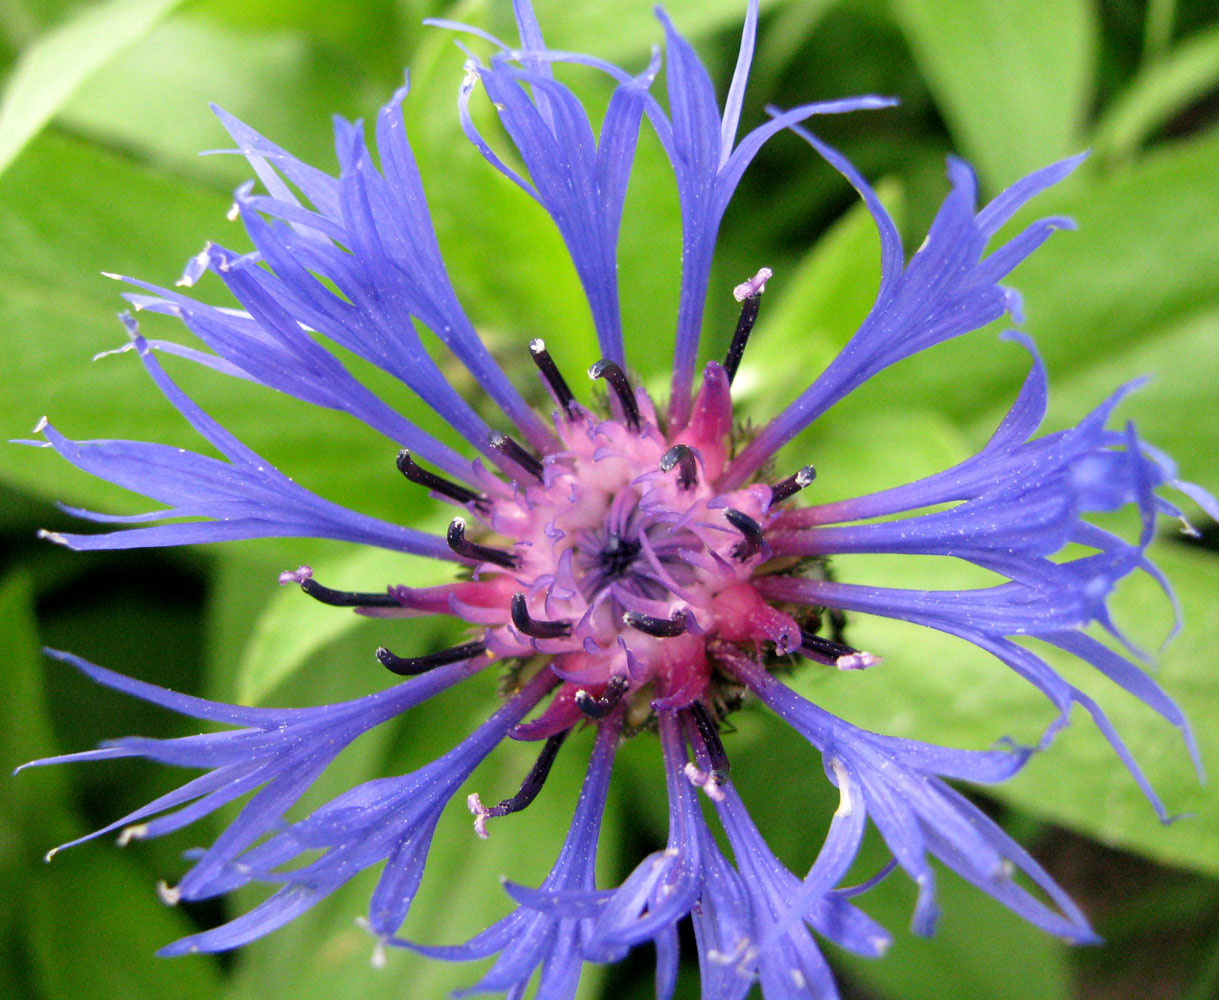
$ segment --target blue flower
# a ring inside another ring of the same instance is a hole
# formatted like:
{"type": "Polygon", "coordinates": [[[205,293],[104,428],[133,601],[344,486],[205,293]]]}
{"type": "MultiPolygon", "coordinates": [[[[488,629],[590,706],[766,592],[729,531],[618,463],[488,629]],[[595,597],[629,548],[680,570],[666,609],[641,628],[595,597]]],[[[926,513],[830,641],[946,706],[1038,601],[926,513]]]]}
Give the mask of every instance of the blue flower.
{"type": "Polygon", "coordinates": [[[998,783],[1014,775],[1084,705],[1162,817],[1167,813],[1101,708],[1052,669],[1027,639],[1073,653],[1177,726],[1196,757],[1188,722],[1138,664],[1087,633],[1096,624],[1126,643],[1105,606],[1116,584],[1138,570],[1164,582],[1146,556],[1158,515],[1181,515],[1157,490],[1173,486],[1219,517],[1219,505],[1128,427],[1108,426],[1127,385],[1073,428],[1036,438],[1046,407],[1046,373],[1029,338],[1007,333],[1031,355],[1031,372],[1006,417],[982,451],[954,467],[905,485],[836,503],[795,504],[816,475],[809,465],[773,482],[763,472],[778,449],[872,375],[925,349],[1021,311],[1017,296],[999,282],[1069,219],[1043,218],[993,248],[994,236],[1028,201],[1072,172],[1079,156],[1034,172],[979,210],[973,172],[950,159],[950,190],[919,250],[907,259],[894,224],[865,178],[803,124],[815,116],[878,108],[892,102],[871,96],[770,110],[770,120],[737,141],[758,16],[750,1],[736,70],[722,110],[703,64],[662,11],[668,111],[650,95],[660,54],[637,76],[595,58],[547,49],[528,0],[516,0],[519,48],[457,24],[498,48],[489,65],[469,57],[457,107],[474,148],[554,219],[587,296],[603,357],[588,373],[607,387],[604,407],[582,405],[541,339],[526,345],[554,405],[541,414],[491,356],[458,300],[440,252],[401,115],[405,87],[377,115],[378,169],[359,125],[336,123],[337,177],[309,167],[229,115],[217,113],[266,189],[238,189],[235,206],[255,249],[243,255],[212,244],[188,264],[182,284],[219,277],[240,308],[219,308],[130,277],[132,306],[178,317],[208,350],[145,339],[124,315],[132,347],[157,387],[223,458],[138,441],[73,441],[43,420],[40,441],[83,470],[157,500],[159,509],[126,518],[75,510],[80,517],[127,528],[47,537],[81,551],[269,537],[333,538],[454,562],[455,582],[421,589],[395,582],[378,592],[336,592],[304,566],[279,578],[323,603],[387,619],[446,613],[469,626],[466,642],[414,658],[378,648],[380,664],[408,680],[351,702],[304,709],[240,708],[173,693],[57,652],[51,654],[105,686],[228,729],[172,740],[129,738],[34,765],[138,756],[204,773],[84,839],[120,830],[120,843],[171,833],[243,798],[238,816],[163,897],[168,901],[211,899],[252,883],[271,887],[267,899],[242,916],[164,947],[163,954],[232,949],[281,927],[369,867],[380,866],[366,922],[380,945],[453,961],[496,958],[471,991],[523,996],[536,973],[541,998],[573,997],[584,962],[615,961],[644,941],[657,948],[657,996],[672,997],[678,972],[678,923],[692,919],[705,998],[742,998],[757,981],[767,999],[838,996],[818,936],[864,956],[881,956],[890,937],[854,900],[898,867],[917,884],[913,929],[931,934],[937,912],[932,856],[1033,924],[1072,942],[1096,940],[1083,915],[1035,860],[948,782],[998,783]],[[838,357],[792,403],[752,433],[735,416],[730,390],[771,272],[765,267],[735,290],[743,312],[726,359],[695,371],[711,262],[722,217],[744,171],[770,136],[792,130],[857,189],[880,232],[882,281],[872,310],[838,357]],[[800,660],[850,671],[876,667],[879,656],[847,645],[836,624],[843,610],[900,619],[971,641],[1037,687],[1060,712],[1036,748],[953,749],[864,731],[799,696],[779,678],[800,660]],[[468,794],[475,832],[533,802],[570,731],[594,727],[596,742],[568,836],[550,874],[538,888],[508,884],[517,909],[464,944],[418,942],[401,937],[441,812],[504,738],[543,745],[518,793],[490,806],[468,794]],[[167,375],[156,356],[169,353],[355,417],[394,442],[399,472],[457,510],[445,537],[350,512],[299,486],[209,418],[167,375]],[[627,376],[616,258],[628,179],[645,119],[671,160],[681,209],[683,249],[670,401],[664,413],[627,376]],[[767,848],[732,781],[720,725],[744,693],[772,710],[815,746],[841,799],[816,862],[801,878],[767,848]],[[471,735],[419,771],[372,779],[307,812],[298,803],[331,761],[359,735],[496,664],[504,670],[503,701],[471,735]],[[642,859],[619,887],[597,887],[594,863],[615,752],[624,736],[653,732],[661,745],[671,827],[665,848],[642,859]],[[999,575],[1004,582],[974,591],[927,591],[834,582],[823,569],[830,558],[858,552],[953,555],[999,575]],[[349,373],[339,356],[347,351],[400,380],[459,434],[474,459],[410,422],[349,373]],[[581,62],[607,74],[615,87],[599,131],[553,66],[581,62]],[[469,372],[497,413],[491,419],[452,388],[422,340],[428,329],[469,372]],[[469,104],[484,88],[525,171],[508,166],[476,128],[469,104]],[[863,886],[844,886],[870,820],[893,860],[863,886]],[[1139,525],[1135,542],[1095,526],[1087,515],[1133,508],[1139,525]],[[732,855],[722,851],[700,805],[710,799],[732,855]]]}

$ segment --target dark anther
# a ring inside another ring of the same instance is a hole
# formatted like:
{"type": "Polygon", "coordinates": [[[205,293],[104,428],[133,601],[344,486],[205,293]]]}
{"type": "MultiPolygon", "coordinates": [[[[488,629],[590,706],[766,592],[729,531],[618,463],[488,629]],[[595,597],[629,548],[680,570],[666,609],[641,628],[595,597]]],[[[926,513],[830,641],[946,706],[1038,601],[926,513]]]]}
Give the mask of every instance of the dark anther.
{"type": "Polygon", "coordinates": [[[462,518],[456,518],[450,523],[447,534],[448,546],[457,554],[472,560],[490,562],[509,569],[516,567],[516,559],[511,553],[469,541],[465,536],[466,523],[462,518]]]}
{"type": "Polygon", "coordinates": [[[660,470],[667,473],[677,465],[679,468],[677,480],[680,489],[689,490],[697,483],[697,463],[693,452],[686,444],[677,444],[667,451],[660,460],[660,470]]]}
{"type": "Polygon", "coordinates": [[[572,626],[571,621],[559,620],[540,620],[531,617],[527,607],[525,595],[517,592],[511,599],[510,611],[512,621],[518,630],[526,635],[540,639],[562,638],[570,635],[572,626]]]}
{"type": "Polygon", "coordinates": [[[544,480],[542,462],[512,438],[500,432],[496,431],[490,435],[489,443],[492,448],[518,464],[530,474],[540,481],[544,480]]]}
{"type": "Polygon", "coordinates": [[[477,815],[476,828],[485,837],[485,820],[489,818],[500,817],[523,810],[533,801],[541,790],[550,771],[559,750],[570,730],[565,730],[547,739],[535,763],[523,781],[517,793],[489,808],[479,808],[477,815]]]}
{"type": "Polygon", "coordinates": [[[671,619],[665,619],[652,616],[635,611],[628,611],[623,614],[622,621],[628,626],[655,637],[675,637],[683,634],[688,631],[688,623],[685,611],[680,611],[671,619]]]}
{"type": "Polygon", "coordinates": [[[690,705],[689,709],[708,752],[713,774],[720,783],[726,781],[729,775],[730,765],[720,737],[718,725],[701,702],[695,701],[690,705]]]}
{"type": "Polygon", "coordinates": [[[607,684],[604,692],[600,698],[595,698],[586,690],[578,690],[575,696],[575,702],[580,711],[591,719],[598,720],[603,718],[619,703],[629,687],[630,683],[629,678],[622,674],[616,674],[607,684]]]}
{"type": "Polygon", "coordinates": [[[841,642],[813,634],[802,628],[801,633],[801,645],[800,649],[816,655],[827,657],[832,661],[836,661],[839,657],[857,655],[860,651],[841,642]]]}
{"type": "Polygon", "coordinates": [[[572,407],[575,402],[575,397],[546,348],[543,339],[533,339],[529,345],[530,355],[566,414],[570,414],[572,407]]]}
{"type": "Polygon", "coordinates": [[[781,503],[812,483],[816,476],[816,469],[811,465],[806,465],[790,476],[772,486],[772,505],[781,503]]]}
{"type": "Polygon", "coordinates": [[[743,535],[743,540],[731,550],[731,555],[740,561],[745,561],[758,553],[762,548],[764,536],[761,526],[752,518],[740,511],[732,508],[726,508],[724,514],[727,521],[743,535]]]}
{"type": "Polygon", "coordinates": [[[484,496],[459,484],[451,482],[419,466],[405,448],[397,456],[396,463],[398,470],[410,481],[463,504],[471,504],[485,510],[488,502],[484,496]]]}
{"type": "Polygon", "coordinates": [[[723,365],[730,385],[735,377],[748,340],[758,315],[761,296],[761,292],[745,297],[742,303],[742,308],[732,340],[723,365]]]}
{"type": "Polygon", "coordinates": [[[365,593],[341,591],[326,587],[307,577],[299,583],[303,592],[321,603],[338,607],[401,607],[400,602],[386,592],[378,593],[365,593]]]}
{"type": "Polygon", "coordinates": [[[632,388],[622,368],[608,359],[601,359],[591,366],[588,373],[591,379],[605,379],[619,400],[625,420],[633,430],[638,431],[641,426],[638,405],[632,388]]]}
{"type": "Polygon", "coordinates": [[[486,652],[486,642],[476,641],[417,657],[398,657],[384,647],[377,648],[375,655],[379,662],[390,671],[401,676],[414,676],[438,667],[474,658],[486,652]]]}

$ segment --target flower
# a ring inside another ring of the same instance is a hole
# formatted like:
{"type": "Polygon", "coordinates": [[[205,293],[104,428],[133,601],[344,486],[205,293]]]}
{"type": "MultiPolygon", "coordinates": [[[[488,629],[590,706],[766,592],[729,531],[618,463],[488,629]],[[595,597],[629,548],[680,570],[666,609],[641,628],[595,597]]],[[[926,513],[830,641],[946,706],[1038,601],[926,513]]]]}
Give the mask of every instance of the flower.
{"type": "Polygon", "coordinates": [[[225,310],[130,277],[132,306],[178,317],[209,351],[144,339],[131,316],[123,317],[135,352],[158,388],[223,458],[138,441],[73,441],[43,420],[40,440],[79,468],[157,500],[163,508],[129,518],[74,511],[95,521],[133,525],[97,534],[47,535],[79,551],[311,535],[455,562],[455,582],[421,589],[395,583],[382,592],[337,592],[303,566],[279,577],[322,603],[388,619],[450,614],[470,627],[467,642],[420,656],[376,655],[403,682],[351,702],[303,709],[242,708],[168,692],[58,652],[51,654],[105,686],[229,729],[171,740],[129,738],[34,765],[136,756],[205,772],[90,836],[120,830],[120,843],[168,834],[247,797],[235,820],[162,897],[168,901],[209,899],[257,882],[274,890],[247,914],[169,945],[163,954],[232,949],[283,926],[367,868],[381,866],[366,920],[379,945],[456,961],[497,957],[472,990],[523,995],[537,972],[539,997],[573,996],[583,963],[615,960],[645,940],[657,947],[657,996],[675,991],[679,921],[692,918],[706,997],[740,998],[758,981],[766,998],[838,995],[814,934],[861,955],[882,955],[889,935],[853,901],[876,882],[844,887],[869,819],[894,858],[918,889],[913,928],[930,934],[937,914],[931,856],[1043,929],[1077,943],[1095,940],[1084,916],[1032,857],[947,781],[1003,782],[1084,705],[1162,817],[1167,813],[1101,709],[1039,656],[1034,641],[1071,652],[1157,711],[1194,746],[1182,712],[1143,670],[1086,631],[1095,623],[1123,640],[1105,607],[1114,586],[1139,569],[1161,579],[1146,555],[1158,514],[1181,515],[1157,490],[1175,486],[1218,517],[1219,505],[1127,427],[1107,427],[1126,386],[1073,428],[1034,438],[1046,410],[1046,375],[1030,339],[1010,333],[1033,359],[1024,387],[986,447],[955,467],[893,489],[834,503],[798,505],[817,475],[810,464],[773,478],[765,471],[775,452],[850,391],[897,361],[1019,311],[1019,299],[999,282],[1068,219],[1046,218],[987,250],[1016,211],[1076,168],[1078,156],[1031,174],[978,211],[973,173],[950,159],[950,189],[920,249],[907,260],[895,226],[864,177],[802,124],[814,116],[878,108],[892,102],[869,96],[772,111],[770,120],[736,141],[758,17],[750,2],[737,67],[722,110],[699,58],[662,12],[668,111],[650,95],[659,56],[636,76],[591,57],[548,50],[527,0],[517,0],[518,49],[476,31],[500,50],[488,66],[470,56],[457,104],[464,131],[487,161],[541,204],[556,223],[587,296],[603,357],[588,373],[605,384],[605,403],[585,406],[540,338],[526,345],[554,407],[540,414],[493,359],[458,301],[441,256],[401,115],[403,87],[376,119],[377,168],[359,125],[336,125],[337,178],[306,165],[222,111],[220,117],[267,190],[238,189],[235,207],[256,249],[244,256],[212,244],[187,265],[183,285],[214,275],[241,306],[225,310]],[[792,130],[858,190],[880,233],[882,277],[874,307],[842,352],[798,398],[753,433],[734,414],[731,387],[772,272],[764,267],[735,289],[742,315],[725,361],[696,368],[710,265],[722,216],[743,173],[766,139],[792,130]],[[780,678],[802,660],[848,671],[876,668],[880,657],[845,643],[843,611],[897,618],[957,636],[986,650],[1041,690],[1060,712],[1037,746],[960,750],[864,731],[801,697],[780,678]],[[594,727],[595,746],[569,834],[551,872],[538,888],[508,885],[516,910],[464,944],[426,944],[401,937],[441,812],[504,738],[541,743],[538,759],[515,795],[490,805],[469,793],[475,835],[534,801],[569,733],[594,727]],[[395,443],[400,474],[458,510],[444,538],[348,511],[299,486],[209,418],[162,369],[157,354],[170,353],[356,417],[395,443]],[[664,412],[628,376],[615,261],[628,177],[645,117],[672,162],[682,214],[682,270],[670,401],[664,412]],[[720,724],[745,695],[772,709],[816,747],[841,800],[815,864],[800,878],[767,848],[732,780],[720,724]],[[372,779],[299,816],[292,812],[333,758],[361,734],[494,665],[504,672],[504,702],[469,736],[416,772],[372,779]],[[594,860],[615,752],[623,736],[656,731],[669,801],[670,837],[616,888],[597,888],[594,860]],[[865,552],[953,555],[998,575],[1004,582],[971,591],[922,591],[835,582],[826,569],[832,557],[865,552]],[[473,461],[397,413],[341,364],[343,350],[403,381],[479,454],[473,461]],[[580,100],[552,72],[556,62],[581,62],[609,75],[615,89],[597,135],[580,100]],[[437,336],[500,412],[491,422],[450,385],[422,340],[420,326],[437,336]],[[482,86],[526,172],[509,167],[478,131],[468,107],[482,86]],[[1141,528],[1134,542],[1095,526],[1086,515],[1134,507],[1141,528]],[[731,853],[720,850],[698,797],[711,801],[731,853]]]}

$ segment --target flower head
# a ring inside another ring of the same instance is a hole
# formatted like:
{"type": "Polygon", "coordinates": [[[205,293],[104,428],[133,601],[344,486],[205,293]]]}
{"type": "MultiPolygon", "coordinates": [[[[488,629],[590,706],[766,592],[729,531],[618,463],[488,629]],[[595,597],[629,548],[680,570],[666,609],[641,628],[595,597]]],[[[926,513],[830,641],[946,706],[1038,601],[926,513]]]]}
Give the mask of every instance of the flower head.
{"type": "Polygon", "coordinates": [[[668,110],[650,95],[660,56],[635,76],[591,57],[548,50],[527,0],[515,2],[521,46],[501,44],[489,65],[469,57],[457,109],[474,148],[553,217],[587,296],[603,357],[587,373],[601,388],[592,401],[541,338],[522,344],[551,400],[539,411],[491,356],[459,302],[440,253],[401,114],[404,87],[376,118],[377,166],[359,125],[336,124],[337,177],[309,167],[222,111],[219,116],[266,189],[239,188],[235,207],[256,249],[244,255],[211,244],[188,265],[182,284],[216,276],[240,305],[228,310],[128,277],[134,308],[176,316],[210,351],[144,339],[127,315],[131,345],[156,385],[223,458],[134,441],[72,441],[44,420],[42,442],[82,469],[154,498],[164,507],[136,517],[75,514],[137,527],[48,537],[78,550],[174,545],[244,538],[311,536],[371,545],[456,563],[453,582],[419,589],[395,580],[379,592],[334,591],[304,565],[279,577],[320,602],[387,619],[448,614],[469,630],[458,646],[407,658],[380,647],[378,661],[406,681],[354,701],[308,709],[239,708],[172,693],[56,652],[96,681],[180,713],[236,728],[173,740],[132,739],[35,764],[139,756],[205,773],[91,836],[121,829],[120,842],[167,834],[249,795],[238,816],[163,898],[210,898],[256,882],[273,888],[249,913],[168,946],[165,954],[233,948],[282,926],[367,868],[381,866],[366,922],[380,943],[452,961],[497,956],[473,989],[522,996],[539,968],[538,997],[572,997],[584,962],[614,961],[645,940],[657,946],[657,995],[673,995],[680,920],[692,917],[706,997],[742,997],[757,980],[767,998],[838,995],[817,936],[868,957],[884,953],[889,935],[853,901],[870,886],[844,887],[869,819],[900,867],[918,886],[913,928],[930,934],[937,914],[931,856],[1036,925],[1074,942],[1095,939],[1083,915],[1038,863],[946,780],[997,783],[1018,772],[1035,748],[951,749],[865,731],[800,697],[779,678],[805,661],[847,672],[875,668],[881,657],[846,643],[843,611],[898,618],[960,637],[988,651],[1042,691],[1061,712],[1040,746],[1083,704],[1162,815],[1166,812],[1100,707],[1051,668],[1027,639],[1064,649],[1095,667],[1191,737],[1181,711],[1143,670],[1085,631],[1095,623],[1122,638],[1105,607],[1114,586],[1136,570],[1159,576],[1145,555],[1157,514],[1180,514],[1157,490],[1176,485],[1214,514],[1219,507],[1128,428],[1107,426],[1125,388],[1072,428],[1036,438],[1046,402],[1045,372],[1029,339],[1012,334],[1033,359],[1023,390],[985,448],[957,466],[899,487],[836,503],[816,503],[813,466],[767,471],[776,451],[870,376],[920,351],[1020,311],[1017,296],[999,283],[1067,219],[1044,218],[996,245],[994,236],[1031,198],[1072,172],[1079,157],[1034,172],[979,210],[971,169],[950,159],[950,190],[918,251],[907,259],[893,221],[856,168],[801,124],[814,116],[877,108],[891,102],[870,96],[780,110],[737,142],[758,11],[750,2],[737,67],[722,110],[702,62],[662,12],[668,110]],[[772,420],[749,432],[733,408],[732,385],[772,273],[764,266],[734,290],[743,311],[726,358],[695,368],[712,255],[722,215],[746,167],[769,137],[792,130],[858,190],[880,232],[882,280],[873,309],[838,357],[772,420]],[[492,804],[468,794],[475,834],[532,803],[570,732],[595,727],[595,747],[569,835],[551,873],[538,888],[508,884],[517,909],[464,944],[422,943],[401,937],[441,812],[502,739],[537,741],[540,755],[516,794],[492,804]],[[392,441],[399,473],[454,510],[444,537],[350,512],[300,487],[209,418],[160,366],[166,352],[354,416],[392,441]],[[615,261],[628,177],[645,120],[671,160],[682,214],[683,252],[671,395],[664,410],[630,376],[615,261]],[[801,878],[770,853],[732,781],[721,723],[746,696],[769,707],[817,748],[841,800],[815,865],[801,878]],[[411,773],[370,780],[301,815],[289,815],[332,759],[361,734],[486,668],[504,671],[504,702],[447,754],[411,773]],[[598,888],[594,863],[614,755],[622,737],[657,734],[669,800],[670,837],[616,888],[598,888]],[[834,556],[868,552],[955,555],[1002,578],[984,589],[928,591],[835,582],[827,567],[834,556]],[[400,380],[462,437],[473,459],[416,426],[357,380],[339,359],[347,351],[400,380]],[[615,87],[598,133],[554,66],[579,61],[607,74],[615,87]],[[469,372],[498,413],[492,419],[448,383],[420,331],[429,330],[469,372]],[[525,171],[509,166],[477,129],[469,106],[483,87],[525,171]],[[1086,514],[1129,507],[1137,512],[1140,536],[1132,542],[1089,523],[1086,514]],[[709,798],[732,854],[721,851],[699,803],[709,798]]]}

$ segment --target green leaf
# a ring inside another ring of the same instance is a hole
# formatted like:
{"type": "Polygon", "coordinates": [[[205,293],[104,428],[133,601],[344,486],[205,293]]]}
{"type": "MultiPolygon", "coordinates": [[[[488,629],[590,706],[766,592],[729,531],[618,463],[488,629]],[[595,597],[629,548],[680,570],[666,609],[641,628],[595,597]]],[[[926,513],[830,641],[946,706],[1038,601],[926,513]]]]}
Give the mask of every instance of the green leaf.
{"type": "MultiPolygon", "coordinates": [[[[1219,424],[1204,417],[1215,402],[1215,386],[1219,384],[1219,355],[1213,348],[1219,337],[1219,310],[1186,317],[1181,321],[1158,326],[1124,352],[1100,353],[1095,361],[1053,382],[1047,421],[1051,428],[1078,422],[1085,406],[1090,407],[1127,382],[1146,377],[1150,380],[1124,400],[1114,421],[1133,420],[1141,437],[1172,455],[1183,478],[1200,482],[1213,492],[1219,489],[1219,477],[1216,473],[1215,455],[1219,453],[1219,424]]],[[[1196,512],[1193,502],[1178,494],[1171,500],[1196,512]]]]}
{"type": "Polygon", "coordinates": [[[104,146],[125,150],[185,177],[199,178],[228,192],[253,175],[249,164],[239,155],[200,155],[202,150],[231,149],[234,144],[209,108],[213,103],[274,138],[274,142],[305,160],[327,170],[334,164],[332,114],[356,118],[370,115],[387,94],[370,81],[361,60],[302,34],[281,29],[252,32],[214,23],[182,13],[157,26],[145,38],[98,70],[61,110],[59,121],[104,146]],[[149,102],[143,98],[150,93],[165,93],[165,101],[149,102]]]}
{"type": "Polygon", "coordinates": [[[0,104],[0,171],[4,170],[94,70],[147,31],[177,5],[180,0],[110,0],[87,9],[76,18],[52,30],[26,49],[10,77],[0,104]]]}
{"type": "MultiPolygon", "coordinates": [[[[82,825],[69,804],[71,773],[61,768],[38,768],[10,780],[0,818],[0,870],[6,883],[23,887],[4,912],[5,929],[21,928],[29,945],[33,977],[45,997],[73,996],[83,982],[98,996],[172,996],[192,1000],[214,997],[221,983],[214,960],[197,961],[185,966],[170,965],[152,954],[158,942],[190,932],[186,916],[155,904],[151,876],[132,857],[120,855],[101,843],[57,856],[49,866],[42,857],[49,846],[80,834],[82,825]],[[98,946],[99,936],[104,936],[105,948],[98,946]]],[[[42,674],[28,584],[19,576],[0,585],[0,654],[6,667],[0,674],[0,756],[7,765],[58,752],[41,690],[42,674]]]]}
{"type": "Polygon", "coordinates": [[[898,19],[939,106],[963,151],[976,165],[990,190],[999,190],[1025,174],[1080,148],[1080,130],[1092,98],[1092,78],[1098,44],[1098,29],[1094,8],[1087,0],[1073,0],[1049,5],[1039,0],[892,0],[898,19]]]}
{"type": "Polygon", "coordinates": [[[161,906],[154,896],[152,876],[131,859],[117,853],[110,844],[94,845],[90,856],[62,857],[22,883],[28,896],[29,930],[36,972],[45,997],[79,996],[83,986],[96,997],[173,997],[177,1000],[214,1000],[223,988],[218,963],[213,956],[200,956],[173,963],[154,955],[155,947],[195,929],[184,913],[161,906]]]}
{"type": "Polygon", "coordinates": [[[1170,53],[1146,66],[1108,106],[1095,129],[1092,148],[1098,160],[1119,162],[1130,158],[1151,135],[1192,102],[1202,97],[1219,83],[1219,25],[1189,37],[1170,53]]]}
{"type": "MultiPolygon", "coordinates": [[[[987,788],[987,793],[1013,803],[1028,812],[1162,862],[1211,873],[1219,872],[1219,848],[1212,835],[1219,818],[1219,802],[1199,784],[1177,730],[1084,664],[1037,643],[1032,644],[1056,669],[1099,701],[1171,812],[1194,815],[1165,829],[1128,772],[1082,710],[1077,710],[1072,724],[1013,781],[987,788]]],[[[1056,713],[1038,692],[985,653],[964,642],[918,626],[864,615],[851,615],[848,633],[852,642],[884,657],[884,663],[853,678],[810,672],[798,673],[792,683],[822,706],[865,728],[961,747],[985,748],[1004,735],[1027,745],[1035,742],[1056,713]]],[[[1215,556],[1173,544],[1160,544],[1150,554],[1176,588],[1184,608],[1186,630],[1160,657],[1156,678],[1193,721],[1204,761],[1219,759],[1219,732],[1205,722],[1219,712],[1219,694],[1210,678],[1210,651],[1219,623],[1213,599],[1215,556]]],[[[986,585],[942,559],[861,556],[835,560],[836,576],[847,582],[938,588],[986,585]]],[[[1115,621],[1143,645],[1155,648],[1172,621],[1167,603],[1152,582],[1138,576],[1125,582],[1110,603],[1115,621]]]]}
{"type": "MultiPolygon", "coordinates": [[[[1168,827],[1162,826],[1109,747],[1082,713],[1048,752],[1035,758],[1023,774],[995,792],[1029,811],[1071,827],[1110,844],[1138,852],[1165,863],[1214,875],[1219,873],[1219,846],[1213,834],[1219,823],[1219,800],[1195,775],[1175,730],[1127,695],[1104,699],[1103,705],[1171,813],[1183,817],[1168,827]]],[[[1150,555],[1174,586],[1183,606],[1185,629],[1160,655],[1155,677],[1176,700],[1192,723],[1204,762],[1219,761],[1219,731],[1210,723],[1219,711],[1219,692],[1213,682],[1213,647],[1219,628],[1219,612],[1214,603],[1214,587],[1219,561],[1214,554],[1176,544],[1160,544],[1150,555]]],[[[1145,627],[1150,608],[1164,607],[1162,598],[1156,604],[1155,587],[1133,580],[1112,601],[1118,624],[1145,627]]],[[[1049,656],[1052,663],[1074,680],[1081,671],[1061,656],[1049,656]]]]}
{"type": "MultiPolygon", "coordinates": [[[[41,857],[49,847],[69,837],[75,826],[67,801],[69,785],[63,768],[46,768],[11,777],[15,768],[25,762],[58,753],[41,688],[42,674],[31,586],[26,574],[14,574],[0,583],[0,660],[6,667],[0,674],[0,770],[8,784],[0,800],[0,875],[6,884],[17,885],[40,868],[41,857]]],[[[5,907],[0,913],[0,937],[21,925],[19,907],[5,907]]]]}

